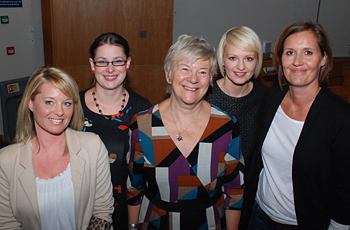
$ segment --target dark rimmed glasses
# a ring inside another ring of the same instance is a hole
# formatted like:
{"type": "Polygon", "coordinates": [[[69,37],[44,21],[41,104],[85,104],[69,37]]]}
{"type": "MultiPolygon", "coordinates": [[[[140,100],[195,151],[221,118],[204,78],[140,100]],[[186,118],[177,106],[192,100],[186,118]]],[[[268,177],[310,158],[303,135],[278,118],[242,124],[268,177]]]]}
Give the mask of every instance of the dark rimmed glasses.
{"type": "Polygon", "coordinates": [[[127,60],[116,60],[109,62],[110,61],[101,60],[100,61],[96,61],[92,62],[96,65],[94,66],[101,67],[106,67],[110,64],[108,63],[112,63],[113,66],[124,66],[127,62],[127,60]]]}

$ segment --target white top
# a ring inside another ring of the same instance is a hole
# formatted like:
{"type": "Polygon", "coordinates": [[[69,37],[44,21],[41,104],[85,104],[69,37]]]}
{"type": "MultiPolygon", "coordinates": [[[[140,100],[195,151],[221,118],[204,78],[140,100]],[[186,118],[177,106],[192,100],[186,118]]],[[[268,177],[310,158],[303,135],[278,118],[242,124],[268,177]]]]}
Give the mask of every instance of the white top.
{"type": "Polygon", "coordinates": [[[38,202],[39,207],[42,230],[76,230],[75,216],[75,212],[74,191],[71,171],[70,162],[65,171],[59,175],[53,178],[48,180],[44,179],[36,178],[36,183],[38,202]]]}
{"type": "Polygon", "coordinates": [[[304,122],[294,120],[287,116],[282,109],[281,106],[279,106],[263,144],[261,152],[264,166],[260,174],[256,200],[263,211],[274,221],[280,223],[292,225],[297,225],[297,222],[294,203],[294,196],[292,180],[292,166],[294,151],[297,142],[304,124],[304,122]]]}

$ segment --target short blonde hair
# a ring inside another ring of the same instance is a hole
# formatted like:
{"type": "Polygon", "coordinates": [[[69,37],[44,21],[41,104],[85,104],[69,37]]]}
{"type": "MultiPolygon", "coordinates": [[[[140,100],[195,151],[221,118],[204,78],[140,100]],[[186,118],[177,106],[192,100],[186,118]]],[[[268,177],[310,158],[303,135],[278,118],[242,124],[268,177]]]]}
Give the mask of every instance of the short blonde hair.
{"type": "Polygon", "coordinates": [[[225,76],[225,71],[223,63],[223,58],[224,50],[227,44],[231,45],[243,51],[248,52],[254,52],[257,54],[258,62],[254,72],[254,78],[257,78],[260,73],[262,65],[263,59],[263,53],[262,44],[258,35],[250,28],[246,26],[242,26],[238,27],[234,27],[228,30],[222,37],[219,43],[217,51],[217,55],[218,63],[222,76],[225,76]]]}
{"type": "MultiPolygon", "coordinates": [[[[181,60],[188,60],[194,62],[199,59],[205,60],[209,60],[210,64],[210,69],[209,73],[210,81],[211,86],[213,77],[216,73],[217,63],[215,52],[215,48],[206,41],[205,39],[187,35],[181,35],[178,39],[169,49],[166,56],[164,64],[164,69],[168,74],[169,81],[172,77],[172,70],[177,62],[181,60]]],[[[170,93],[172,90],[171,85],[168,85],[168,92],[170,93]]]]}
{"type": "Polygon", "coordinates": [[[81,131],[83,127],[83,113],[80,101],[79,94],[79,88],[77,84],[73,78],[68,74],[62,70],[54,67],[43,67],[35,71],[29,79],[24,93],[18,109],[16,132],[14,143],[24,143],[31,137],[36,135],[35,131],[34,120],[32,112],[28,107],[29,101],[34,99],[36,95],[40,93],[40,89],[43,84],[48,82],[52,84],[62,93],[68,97],[73,99],[73,114],[69,126],[71,128],[78,131],[81,131]]]}

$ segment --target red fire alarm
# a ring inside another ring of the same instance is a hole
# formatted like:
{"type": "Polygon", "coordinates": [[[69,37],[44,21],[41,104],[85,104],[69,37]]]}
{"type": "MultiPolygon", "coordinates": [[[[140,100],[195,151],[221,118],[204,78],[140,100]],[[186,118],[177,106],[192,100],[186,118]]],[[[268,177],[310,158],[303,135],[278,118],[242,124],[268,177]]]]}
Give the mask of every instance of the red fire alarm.
{"type": "Polygon", "coordinates": [[[15,48],[13,47],[6,47],[7,53],[7,55],[14,55],[15,53],[15,48]]]}

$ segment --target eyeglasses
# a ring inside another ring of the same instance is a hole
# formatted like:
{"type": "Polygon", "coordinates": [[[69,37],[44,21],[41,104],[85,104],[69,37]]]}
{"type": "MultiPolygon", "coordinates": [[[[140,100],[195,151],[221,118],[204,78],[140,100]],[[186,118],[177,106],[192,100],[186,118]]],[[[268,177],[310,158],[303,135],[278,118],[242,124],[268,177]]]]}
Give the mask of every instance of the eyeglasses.
{"type": "Polygon", "coordinates": [[[109,62],[110,61],[101,60],[100,61],[96,61],[92,62],[96,65],[94,66],[101,67],[106,67],[110,64],[108,63],[112,63],[113,66],[124,66],[126,64],[127,60],[117,60],[109,62]]]}

